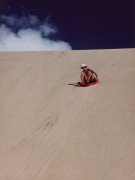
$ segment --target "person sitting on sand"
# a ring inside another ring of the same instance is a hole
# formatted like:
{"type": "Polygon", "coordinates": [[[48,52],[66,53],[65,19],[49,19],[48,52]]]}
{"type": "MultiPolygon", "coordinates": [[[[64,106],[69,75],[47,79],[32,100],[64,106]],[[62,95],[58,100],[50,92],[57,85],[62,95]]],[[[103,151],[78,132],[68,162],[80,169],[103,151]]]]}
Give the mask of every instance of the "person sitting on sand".
{"type": "Polygon", "coordinates": [[[96,83],[98,81],[98,77],[96,73],[92,70],[88,68],[86,64],[81,64],[80,69],[82,69],[82,71],[80,77],[81,81],[80,84],[85,86],[86,85],[93,83],[96,83]]]}

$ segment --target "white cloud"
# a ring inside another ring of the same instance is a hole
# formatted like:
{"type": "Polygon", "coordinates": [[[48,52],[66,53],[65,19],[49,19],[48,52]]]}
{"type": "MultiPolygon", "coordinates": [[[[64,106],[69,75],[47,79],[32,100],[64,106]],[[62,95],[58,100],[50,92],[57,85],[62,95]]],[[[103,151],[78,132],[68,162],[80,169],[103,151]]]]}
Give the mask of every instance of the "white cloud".
{"type": "Polygon", "coordinates": [[[42,25],[40,26],[40,30],[43,34],[45,36],[50,36],[48,35],[53,34],[57,33],[57,28],[49,25],[50,24],[45,24],[47,25],[42,25]]]}
{"type": "Polygon", "coordinates": [[[0,29],[0,51],[53,51],[70,50],[72,49],[68,42],[61,41],[57,41],[50,39],[49,38],[50,34],[54,34],[57,33],[58,29],[47,22],[43,23],[41,23],[39,19],[35,16],[30,16],[26,17],[18,18],[15,16],[1,16],[0,19],[1,24],[0,29]]]}

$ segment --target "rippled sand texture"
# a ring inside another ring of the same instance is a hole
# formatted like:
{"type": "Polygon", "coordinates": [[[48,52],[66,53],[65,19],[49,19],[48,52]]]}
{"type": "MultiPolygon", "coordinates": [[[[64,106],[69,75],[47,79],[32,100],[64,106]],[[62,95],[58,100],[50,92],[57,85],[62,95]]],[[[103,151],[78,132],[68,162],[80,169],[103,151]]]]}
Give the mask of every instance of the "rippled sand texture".
{"type": "Polygon", "coordinates": [[[0,180],[135,180],[135,85],[135,49],[122,49],[117,50],[104,50],[84,51],[50,52],[3,53],[0,53],[0,180]],[[86,63],[94,70],[98,73],[100,83],[93,86],[87,87],[76,87],[70,84],[79,81],[80,71],[79,67],[81,63],[86,63]]]}

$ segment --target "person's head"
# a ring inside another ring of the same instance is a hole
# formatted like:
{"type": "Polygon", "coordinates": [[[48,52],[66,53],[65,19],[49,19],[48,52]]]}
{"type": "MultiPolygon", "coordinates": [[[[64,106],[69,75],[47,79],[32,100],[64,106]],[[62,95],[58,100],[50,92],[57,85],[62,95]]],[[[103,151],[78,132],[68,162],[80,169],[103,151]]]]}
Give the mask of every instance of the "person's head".
{"type": "Polygon", "coordinates": [[[80,65],[80,69],[86,70],[87,69],[87,65],[83,63],[83,64],[80,65]]]}

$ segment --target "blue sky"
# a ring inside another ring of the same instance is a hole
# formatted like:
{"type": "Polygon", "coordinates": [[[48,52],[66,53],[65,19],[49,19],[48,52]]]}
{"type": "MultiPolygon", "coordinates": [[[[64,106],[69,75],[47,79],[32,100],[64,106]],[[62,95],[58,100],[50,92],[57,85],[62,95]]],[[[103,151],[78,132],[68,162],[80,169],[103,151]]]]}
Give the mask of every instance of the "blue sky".
{"type": "Polygon", "coordinates": [[[126,1],[124,0],[93,0],[95,1],[87,0],[19,0],[1,0],[0,5],[0,51],[13,50],[64,50],[97,49],[120,48],[130,48],[135,47],[135,29],[134,25],[135,23],[134,4],[135,4],[133,0],[126,1]]]}

